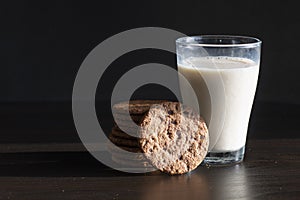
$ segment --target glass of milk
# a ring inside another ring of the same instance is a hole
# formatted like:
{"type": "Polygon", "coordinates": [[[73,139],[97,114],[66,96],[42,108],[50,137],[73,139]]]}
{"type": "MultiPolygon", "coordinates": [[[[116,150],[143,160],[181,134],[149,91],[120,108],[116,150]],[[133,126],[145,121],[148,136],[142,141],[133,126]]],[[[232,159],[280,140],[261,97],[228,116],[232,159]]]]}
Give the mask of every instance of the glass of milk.
{"type": "Polygon", "coordinates": [[[246,139],[249,119],[255,94],[259,72],[261,41],[255,38],[243,36],[215,35],[204,35],[200,36],[183,37],[176,40],[177,59],[178,69],[179,73],[184,76],[179,76],[179,81],[182,98],[184,104],[188,104],[193,101],[192,96],[186,86],[186,82],[184,78],[190,83],[197,97],[200,113],[206,122],[209,130],[209,152],[205,158],[204,162],[208,164],[224,165],[241,162],[244,157],[246,139]]]}

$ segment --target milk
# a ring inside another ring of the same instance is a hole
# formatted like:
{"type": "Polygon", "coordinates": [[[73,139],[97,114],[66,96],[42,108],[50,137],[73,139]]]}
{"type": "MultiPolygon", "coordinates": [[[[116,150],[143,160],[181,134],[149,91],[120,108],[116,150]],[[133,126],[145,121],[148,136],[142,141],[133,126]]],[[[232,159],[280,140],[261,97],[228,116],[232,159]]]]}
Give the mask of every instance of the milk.
{"type": "MultiPolygon", "coordinates": [[[[245,145],[249,119],[250,115],[256,88],[259,70],[259,65],[249,59],[234,57],[192,57],[178,64],[178,71],[189,81],[197,96],[200,107],[200,114],[203,116],[207,123],[209,128],[210,141],[209,152],[227,152],[239,150],[245,145]]],[[[187,92],[183,83],[182,78],[179,77],[181,93],[185,102],[189,101],[190,96],[187,92]]]]}

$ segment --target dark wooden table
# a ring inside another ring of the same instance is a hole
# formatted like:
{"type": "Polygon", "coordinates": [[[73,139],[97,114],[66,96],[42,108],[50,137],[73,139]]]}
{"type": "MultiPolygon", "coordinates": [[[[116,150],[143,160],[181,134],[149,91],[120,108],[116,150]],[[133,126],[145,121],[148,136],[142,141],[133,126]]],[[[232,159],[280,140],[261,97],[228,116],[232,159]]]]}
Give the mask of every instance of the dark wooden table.
{"type": "Polygon", "coordinates": [[[300,143],[300,139],[286,140],[275,139],[273,140],[252,140],[248,142],[245,161],[237,165],[225,167],[213,167],[201,166],[189,174],[177,176],[171,176],[158,172],[153,172],[145,174],[130,174],[116,171],[105,166],[98,162],[78,145],[70,145],[66,148],[52,144],[57,149],[61,148],[61,152],[52,152],[51,148],[47,150],[41,145],[41,152],[34,152],[27,146],[27,153],[12,153],[14,146],[8,149],[0,155],[0,199],[115,199],[299,199],[300,195],[300,143]]]}
{"type": "MultiPolygon", "coordinates": [[[[213,167],[201,166],[189,174],[177,176],[171,176],[158,172],[154,172],[143,174],[131,174],[117,171],[105,166],[93,158],[84,148],[76,138],[71,116],[67,111],[65,117],[60,108],[59,114],[55,110],[56,106],[50,107],[45,118],[38,114],[38,109],[19,108],[5,106],[1,111],[0,115],[2,123],[1,131],[0,158],[0,199],[118,199],[300,199],[300,141],[297,130],[292,126],[286,133],[290,137],[284,137],[286,132],[281,132],[281,138],[277,135],[271,138],[267,136],[280,132],[281,125],[273,132],[265,127],[260,128],[261,133],[266,132],[265,136],[257,137],[250,136],[247,143],[245,160],[241,164],[224,167],[213,167]],[[11,114],[12,108],[17,109],[12,113],[18,113],[18,115],[11,114]],[[54,119],[68,120],[53,122],[54,119]],[[36,122],[31,127],[30,122],[36,122]]],[[[275,126],[277,122],[274,118],[271,125],[275,126]]],[[[266,117],[264,122],[273,119],[266,117]]],[[[296,121],[300,118],[292,118],[296,121]]],[[[259,127],[259,121],[255,122],[259,127]]]]}

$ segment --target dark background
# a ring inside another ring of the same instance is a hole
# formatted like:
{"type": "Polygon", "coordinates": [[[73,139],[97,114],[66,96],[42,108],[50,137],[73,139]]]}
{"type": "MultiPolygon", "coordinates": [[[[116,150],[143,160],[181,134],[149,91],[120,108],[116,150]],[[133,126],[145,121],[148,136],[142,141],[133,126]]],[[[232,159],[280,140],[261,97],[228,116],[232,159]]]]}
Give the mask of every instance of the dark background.
{"type": "MultiPolygon", "coordinates": [[[[2,59],[0,77],[0,95],[2,130],[1,142],[57,142],[78,141],[72,119],[71,106],[72,89],[76,74],[83,60],[94,47],[107,38],[122,31],[133,28],[149,26],[155,26],[173,29],[189,35],[202,34],[220,34],[247,35],[260,38],[263,42],[261,67],[258,88],[250,123],[249,136],[265,138],[274,137],[297,137],[300,107],[300,95],[299,66],[298,55],[300,51],[300,33],[299,29],[300,21],[299,9],[294,1],[183,1],[113,1],[12,1],[2,2],[0,8],[0,54],[2,59]]],[[[99,118],[103,119],[107,126],[107,131],[111,125],[111,118],[104,120],[105,116],[110,116],[108,108],[111,89],[120,76],[133,66],[148,62],[158,62],[170,65],[176,68],[174,55],[163,52],[151,50],[144,50],[127,54],[121,57],[112,64],[98,85],[102,92],[97,94],[99,118]]],[[[135,98],[173,98],[172,94],[163,87],[155,86],[146,86],[136,91],[135,98]]]]}

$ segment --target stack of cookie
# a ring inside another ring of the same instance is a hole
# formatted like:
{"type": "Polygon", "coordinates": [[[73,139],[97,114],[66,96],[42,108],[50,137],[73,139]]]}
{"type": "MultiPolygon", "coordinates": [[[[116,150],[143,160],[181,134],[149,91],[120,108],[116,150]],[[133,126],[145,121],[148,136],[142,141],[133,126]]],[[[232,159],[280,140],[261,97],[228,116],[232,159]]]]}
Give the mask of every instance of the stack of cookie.
{"type": "Polygon", "coordinates": [[[128,102],[122,102],[114,105],[112,111],[116,122],[109,136],[110,141],[120,148],[116,148],[109,145],[108,148],[112,156],[112,160],[121,165],[129,167],[144,167],[148,168],[152,167],[146,159],[145,157],[139,154],[124,154],[123,150],[134,153],[142,153],[139,143],[139,138],[135,137],[137,133],[138,127],[144,116],[148,111],[152,105],[163,102],[162,100],[132,100],[128,107],[128,102]],[[133,120],[135,124],[131,124],[133,120]],[[120,127],[117,125],[119,123],[120,127]],[[129,117],[128,112],[130,115],[129,117]],[[131,161],[134,160],[134,162],[131,161]]]}
{"type": "Polygon", "coordinates": [[[136,100],[134,101],[120,103],[113,106],[113,113],[115,121],[117,122],[113,128],[109,138],[112,143],[109,147],[112,156],[112,160],[119,164],[129,167],[150,168],[158,169],[169,174],[182,174],[190,171],[196,168],[203,160],[207,153],[208,147],[208,130],[204,121],[199,114],[189,107],[185,106],[178,102],[171,102],[159,100],[136,100]],[[142,154],[133,154],[135,153],[144,153],[142,154]]]}

